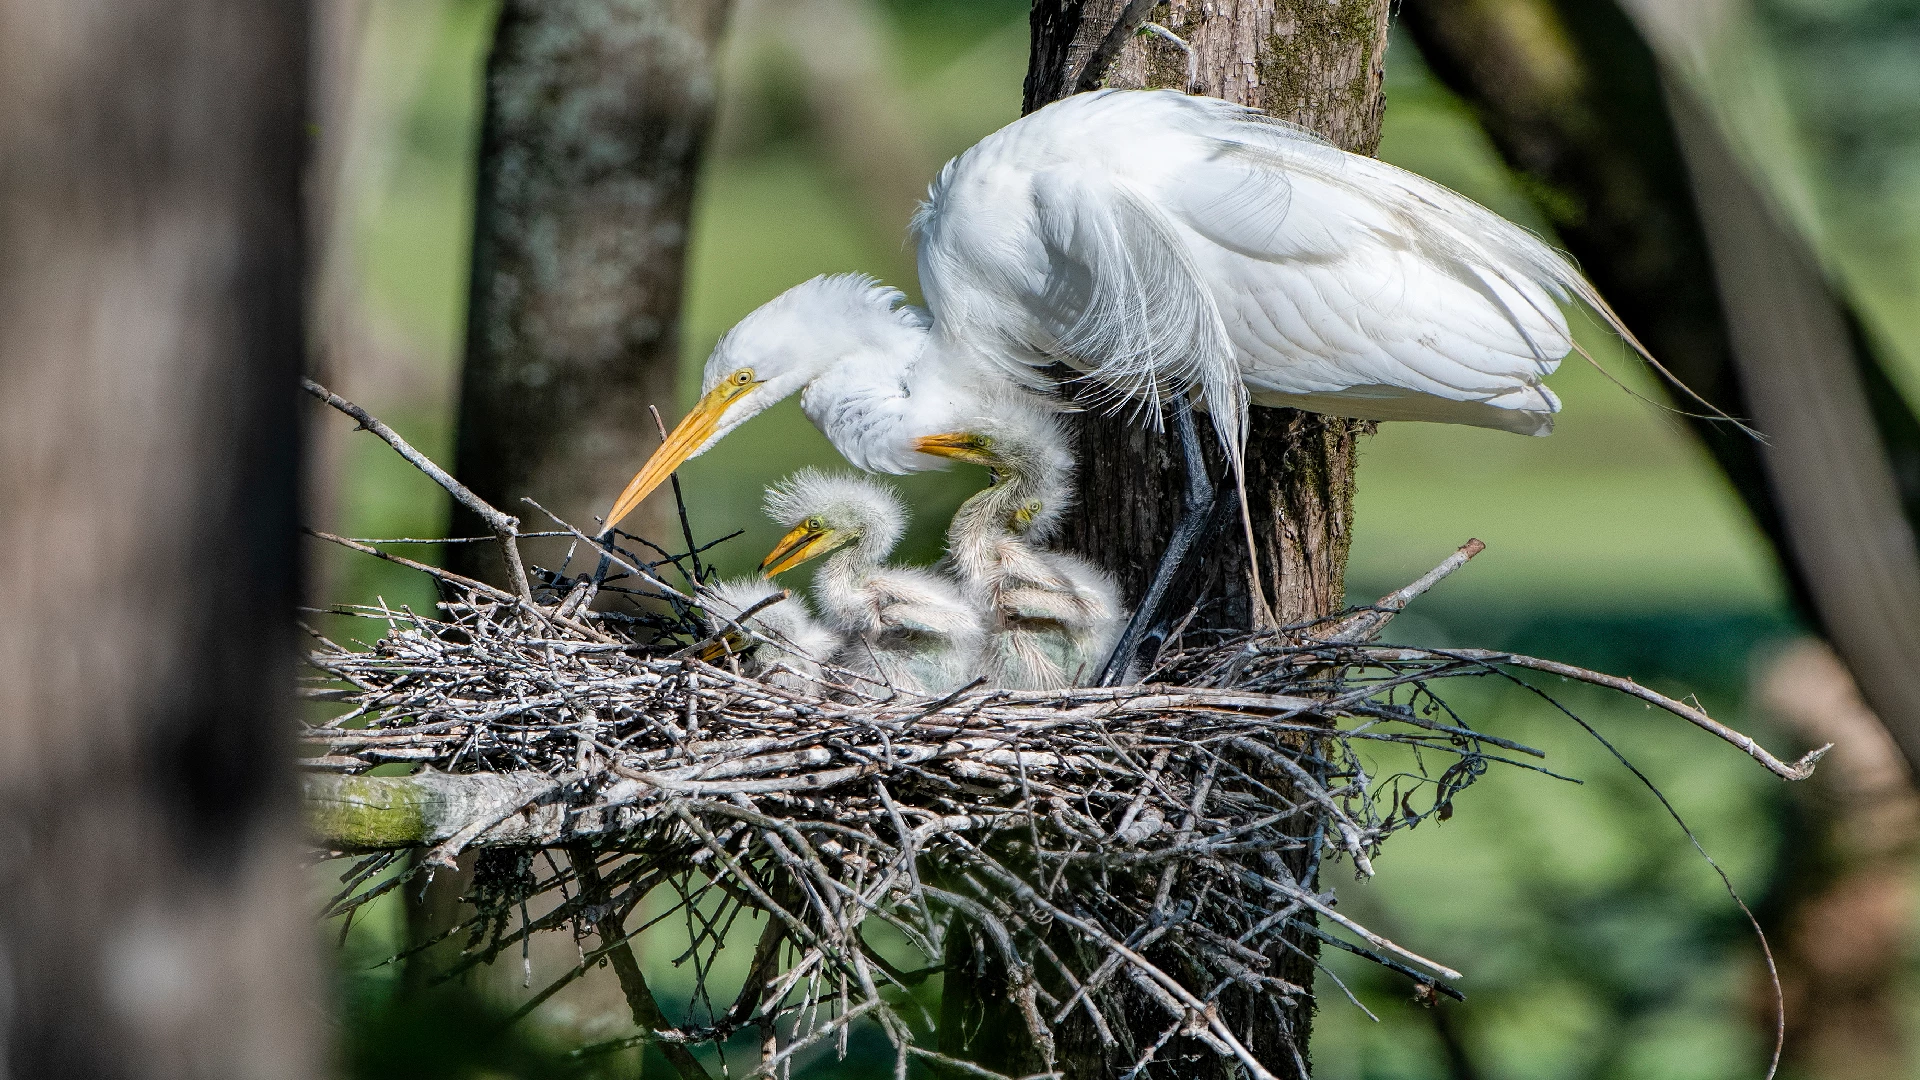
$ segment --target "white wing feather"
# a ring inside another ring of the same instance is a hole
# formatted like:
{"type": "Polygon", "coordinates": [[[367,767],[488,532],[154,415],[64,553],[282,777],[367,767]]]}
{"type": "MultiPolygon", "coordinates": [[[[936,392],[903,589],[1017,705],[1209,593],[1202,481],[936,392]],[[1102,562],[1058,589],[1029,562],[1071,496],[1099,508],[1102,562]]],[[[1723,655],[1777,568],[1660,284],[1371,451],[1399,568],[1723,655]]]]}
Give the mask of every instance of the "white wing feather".
{"type": "Polygon", "coordinates": [[[1244,403],[1285,404],[1368,418],[1441,420],[1544,434],[1560,404],[1542,382],[1573,345],[1559,302],[1578,297],[1638,347],[1580,272],[1541,239],[1454,192],[1382,162],[1341,151],[1309,134],[1228,102],[1163,91],[1106,91],[1057,102],[988,138],[944,168],[917,220],[922,286],[934,313],[936,342],[1018,367],[1066,361],[1126,400],[1149,406],[1166,392],[1192,392],[1238,444],[1244,403]]]}
{"type": "Polygon", "coordinates": [[[1049,265],[1042,290],[1023,298],[1044,337],[1035,343],[1047,354],[1084,371],[1118,403],[1131,402],[1157,416],[1163,395],[1194,392],[1223,423],[1216,426],[1230,450],[1242,445],[1245,394],[1227,331],[1202,271],[1173,221],[1127,183],[1099,170],[1061,165],[1034,175],[1032,183],[1035,222],[1049,265]]]}

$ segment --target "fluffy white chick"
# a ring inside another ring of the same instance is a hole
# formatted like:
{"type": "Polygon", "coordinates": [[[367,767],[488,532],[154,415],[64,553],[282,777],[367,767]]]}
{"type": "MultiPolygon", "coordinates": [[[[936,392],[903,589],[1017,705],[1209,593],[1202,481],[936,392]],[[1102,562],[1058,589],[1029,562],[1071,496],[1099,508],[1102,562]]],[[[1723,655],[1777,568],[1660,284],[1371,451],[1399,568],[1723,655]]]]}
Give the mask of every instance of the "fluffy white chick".
{"type": "Polygon", "coordinates": [[[924,569],[885,564],[904,531],[908,514],[893,489],[859,476],[827,474],[808,468],[769,490],[766,500],[768,517],[790,529],[761,564],[761,572],[769,578],[818,557],[827,556],[815,579],[814,596],[826,620],[846,639],[840,662],[855,673],[894,689],[930,695],[954,690],[971,679],[984,631],[981,613],[951,580],[924,569]]]}
{"type": "Polygon", "coordinates": [[[982,651],[980,672],[994,685],[1015,689],[1053,689],[1090,682],[1098,676],[1122,624],[1116,588],[1112,578],[1080,557],[1046,549],[1070,503],[1074,461],[1057,417],[1028,398],[1006,397],[961,430],[919,439],[918,450],[989,467],[993,482],[962,505],[949,527],[947,564],[977,605],[989,612],[989,631],[982,651]]]}
{"type": "Polygon", "coordinates": [[[738,623],[753,634],[749,636],[720,618],[709,618],[717,639],[700,653],[701,659],[714,663],[729,654],[740,658],[743,672],[770,684],[801,693],[820,693],[822,668],[841,650],[842,638],[816,618],[803,598],[762,577],[744,577],[710,584],[702,588],[699,598],[710,613],[738,623]],[[776,595],[782,598],[758,606],[776,595]]]}

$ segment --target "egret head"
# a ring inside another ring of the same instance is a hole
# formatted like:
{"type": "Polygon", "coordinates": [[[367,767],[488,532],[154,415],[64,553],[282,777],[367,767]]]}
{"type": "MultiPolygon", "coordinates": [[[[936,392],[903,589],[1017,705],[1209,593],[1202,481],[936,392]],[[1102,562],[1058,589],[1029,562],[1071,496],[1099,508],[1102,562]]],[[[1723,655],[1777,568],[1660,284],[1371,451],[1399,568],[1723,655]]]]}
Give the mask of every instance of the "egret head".
{"type": "Polygon", "coordinates": [[[865,559],[877,563],[893,549],[904,532],[907,514],[902,500],[892,488],[860,476],[826,474],[814,469],[805,469],[767,491],[766,512],[771,519],[789,529],[759,566],[762,574],[771,577],[851,543],[865,559]]]}
{"type": "Polygon", "coordinates": [[[925,333],[926,313],[903,304],[904,294],[863,275],[841,274],[817,277],[792,288],[749,314],[721,338],[705,365],[699,400],[625,488],[605,521],[610,530],[686,461],[704,452],[740,424],[795,393],[835,364],[869,352],[885,358],[908,350],[914,337],[925,333]]]}
{"type": "Polygon", "coordinates": [[[1050,538],[1070,504],[1074,460],[1065,431],[1054,413],[1024,396],[996,401],[990,415],[981,416],[963,430],[922,437],[914,443],[920,452],[988,467],[993,471],[995,485],[987,490],[1008,496],[1006,529],[1038,542],[1050,538]]]}

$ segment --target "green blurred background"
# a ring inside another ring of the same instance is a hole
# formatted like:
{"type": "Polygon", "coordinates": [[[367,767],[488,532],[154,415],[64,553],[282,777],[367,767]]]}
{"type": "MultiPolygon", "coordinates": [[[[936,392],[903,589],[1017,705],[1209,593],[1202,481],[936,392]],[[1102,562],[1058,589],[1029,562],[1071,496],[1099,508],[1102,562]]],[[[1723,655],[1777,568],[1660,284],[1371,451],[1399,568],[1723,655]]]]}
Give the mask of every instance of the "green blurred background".
{"type": "MultiPolygon", "coordinates": [[[[1519,690],[1477,684],[1456,691],[1476,725],[1549,751],[1549,767],[1586,781],[1578,787],[1531,773],[1493,772],[1461,800],[1458,815],[1391,842],[1368,883],[1337,867],[1329,881],[1353,916],[1466,973],[1467,1003],[1429,1011],[1410,1003],[1410,984],[1339,954],[1328,958],[1312,1055],[1320,1077],[1711,1077],[1759,1074],[1770,1037],[1756,944],[1711,871],[1649,793],[1571,721],[1519,690]],[[1348,1002],[1335,976],[1379,1019],[1348,1002]]],[[[1704,705],[1788,757],[1799,737],[1757,704],[1754,685],[1798,636],[1770,551],[1710,462],[1677,422],[1610,382],[1653,394],[1645,374],[1589,323],[1583,339],[1610,375],[1571,360],[1553,382],[1567,406],[1551,439],[1436,426],[1386,425],[1364,444],[1349,591],[1361,602],[1417,576],[1471,535],[1489,549],[1394,626],[1398,641],[1511,648],[1620,673],[1704,705]]],[[[743,7],[728,49],[720,123],[701,187],[683,328],[686,399],[710,346],[732,322],[785,287],[817,273],[862,269],[914,291],[902,229],[913,193],[886,189],[862,168],[862,154],[893,153],[924,172],[1017,115],[1027,47],[1026,6],[1018,0],[890,0],[862,8],[870,41],[855,66],[903,122],[893,146],[848,149],[807,107],[805,63],[765,4],[743,7]]],[[[346,354],[328,379],[447,463],[463,321],[479,84],[494,13],[488,0],[373,0],[356,77],[362,97],[339,198],[346,354]]],[[[1920,11],[1892,0],[1765,0],[1737,33],[1738,51],[1709,85],[1783,201],[1817,239],[1835,274],[1862,295],[1889,341],[1911,342],[1920,328],[1920,11]]],[[[396,968],[377,965],[401,940],[397,904],[357,923],[340,952],[352,1071],[362,1076],[536,1076],[551,1051],[628,1031],[610,975],[600,971],[545,1005],[505,1041],[477,1039],[525,991],[519,958],[505,959],[438,1022],[476,1035],[432,1053],[391,1005],[396,968]]],[[[1647,771],[1762,915],[1794,893],[1811,825],[1781,784],[1724,745],[1637,704],[1557,686],[1550,688],[1647,771]]],[[[802,464],[838,465],[838,459],[789,401],[681,472],[701,537],[747,530],[716,553],[725,571],[749,568],[775,536],[756,511],[761,488],[802,464]]],[[[1384,156],[1537,227],[1540,222],[1463,108],[1430,80],[1409,42],[1390,47],[1384,156]]],[[[326,431],[314,513],[336,531],[356,536],[442,536],[446,500],[377,442],[326,431]]],[[[316,550],[318,599],[430,606],[427,585],[384,563],[316,550]]],[[[980,478],[941,473],[906,480],[919,519],[905,554],[930,561],[947,514],[980,478]]],[[[664,924],[642,939],[666,998],[686,994],[687,977],[670,966],[685,932],[664,924]]],[[[885,1075],[892,1059],[857,1039],[849,1062],[818,1061],[807,1074],[885,1075]]],[[[575,960],[563,933],[528,957],[534,980],[575,960]]],[[[1920,389],[1920,367],[1908,349],[1897,380],[1920,389]]],[[[1906,961],[1900,1015],[1913,1020],[1912,965],[1906,961]]],[[[615,1076],[642,1066],[630,1053],[600,1061],[615,1076]]]]}

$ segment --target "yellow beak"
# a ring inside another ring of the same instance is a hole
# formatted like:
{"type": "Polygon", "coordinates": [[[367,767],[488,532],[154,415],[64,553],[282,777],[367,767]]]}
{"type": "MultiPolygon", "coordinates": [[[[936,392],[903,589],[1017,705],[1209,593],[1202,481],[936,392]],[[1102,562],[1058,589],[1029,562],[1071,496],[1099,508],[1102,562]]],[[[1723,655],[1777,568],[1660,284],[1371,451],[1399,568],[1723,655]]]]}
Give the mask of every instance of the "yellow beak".
{"type": "Polygon", "coordinates": [[[992,443],[984,437],[964,432],[953,432],[922,437],[915,440],[915,450],[928,455],[982,465],[992,466],[995,462],[989,451],[992,443]]]}
{"type": "Polygon", "coordinates": [[[670,477],[677,468],[696,453],[712,435],[729,406],[757,382],[744,385],[728,379],[708,392],[676,427],[624,489],[606,518],[601,535],[612,530],[650,494],[670,477]]]}
{"type": "Polygon", "coordinates": [[[751,642],[738,631],[728,630],[696,653],[697,658],[703,662],[711,664],[730,654],[740,654],[751,642]]]}
{"type": "Polygon", "coordinates": [[[770,578],[804,563],[841,545],[846,539],[833,529],[812,530],[803,524],[784,535],[760,565],[759,570],[763,576],[770,578]]]}

